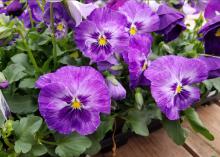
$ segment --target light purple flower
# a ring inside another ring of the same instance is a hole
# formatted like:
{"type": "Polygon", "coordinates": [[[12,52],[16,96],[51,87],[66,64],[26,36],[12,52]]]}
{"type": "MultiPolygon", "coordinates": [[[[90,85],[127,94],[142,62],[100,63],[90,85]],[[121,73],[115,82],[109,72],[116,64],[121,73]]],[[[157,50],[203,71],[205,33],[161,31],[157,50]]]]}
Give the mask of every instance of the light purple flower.
{"type": "Polygon", "coordinates": [[[206,80],[208,75],[208,71],[206,66],[203,62],[196,59],[188,59],[183,57],[177,56],[164,56],[159,58],[152,62],[148,69],[144,72],[145,77],[151,81],[151,91],[152,95],[161,111],[166,115],[169,120],[175,120],[180,118],[180,111],[184,110],[191,106],[194,103],[200,99],[200,89],[190,85],[206,80]]]}
{"type": "Polygon", "coordinates": [[[110,93],[112,98],[115,100],[121,100],[125,99],[126,95],[126,91],[124,87],[121,84],[115,77],[116,76],[111,75],[106,78],[106,79],[108,87],[110,93]]]}
{"type": "Polygon", "coordinates": [[[209,0],[209,1],[206,7],[204,16],[206,17],[204,18],[210,19],[218,15],[220,15],[220,1],[218,0],[209,0]]]}
{"type": "Polygon", "coordinates": [[[133,36],[137,34],[143,34],[153,32],[159,29],[159,18],[157,14],[153,12],[149,6],[145,3],[141,2],[138,2],[134,0],[130,0],[123,4],[119,9],[119,11],[127,17],[127,21],[126,31],[131,35],[129,36],[133,36]]]}
{"type": "Polygon", "coordinates": [[[41,114],[44,118],[49,128],[57,131],[63,134],[69,134],[75,131],[82,135],[87,135],[93,133],[97,129],[100,124],[100,113],[110,114],[110,109],[111,103],[110,94],[107,86],[103,77],[99,72],[92,68],[87,66],[81,67],[69,66],[59,68],[56,72],[47,74],[40,77],[36,83],[36,87],[40,88],[40,92],[38,100],[39,104],[39,109],[41,114]]]}
{"type": "MultiPolygon", "coordinates": [[[[62,38],[67,35],[69,28],[72,29],[75,27],[75,23],[68,13],[66,9],[62,3],[60,2],[53,2],[53,8],[54,22],[55,34],[56,38],[62,38]]],[[[50,29],[50,3],[48,2],[47,4],[46,2],[44,14],[43,18],[45,22],[48,26],[50,29]]]]}
{"type": "Polygon", "coordinates": [[[171,41],[175,39],[179,36],[182,31],[186,29],[186,27],[183,22],[184,16],[183,14],[179,12],[174,9],[169,7],[165,4],[164,4],[160,6],[157,12],[158,16],[159,14],[160,22],[160,26],[158,31],[156,32],[163,35],[164,36],[164,40],[167,42],[171,41]]]}
{"type": "Polygon", "coordinates": [[[74,18],[76,25],[77,27],[82,21],[84,17],[85,20],[87,16],[96,8],[98,8],[98,6],[92,3],[86,4],[79,2],[75,0],[70,0],[72,1],[67,1],[67,4],[72,17],[74,18]]]}
{"type": "Polygon", "coordinates": [[[125,31],[126,19],[123,15],[115,11],[108,8],[98,8],[100,9],[95,9],[87,18],[85,21],[81,22],[81,23],[75,30],[75,40],[78,47],[83,53],[85,56],[89,57],[92,61],[96,62],[105,61],[111,56],[114,54],[112,53],[117,53],[122,47],[126,47],[128,45],[127,34],[125,31]]]}
{"type": "Polygon", "coordinates": [[[130,47],[123,55],[123,57],[125,61],[128,65],[129,70],[130,86],[133,89],[139,85],[148,85],[149,83],[149,81],[143,76],[144,72],[148,67],[150,63],[150,62],[148,59],[149,54],[150,54],[152,42],[152,37],[149,33],[149,35],[138,35],[134,37],[134,38],[130,40],[130,47]]]}
{"type": "Polygon", "coordinates": [[[202,61],[207,65],[208,71],[208,79],[210,79],[220,77],[220,57],[214,57],[216,56],[211,57],[210,55],[210,57],[206,56],[200,56],[198,59],[202,61]]]}
{"type": "Polygon", "coordinates": [[[189,3],[191,7],[195,9],[195,13],[199,13],[200,11],[204,11],[207,4],[209,0],[188,0],[188,4],[189,3]]]}

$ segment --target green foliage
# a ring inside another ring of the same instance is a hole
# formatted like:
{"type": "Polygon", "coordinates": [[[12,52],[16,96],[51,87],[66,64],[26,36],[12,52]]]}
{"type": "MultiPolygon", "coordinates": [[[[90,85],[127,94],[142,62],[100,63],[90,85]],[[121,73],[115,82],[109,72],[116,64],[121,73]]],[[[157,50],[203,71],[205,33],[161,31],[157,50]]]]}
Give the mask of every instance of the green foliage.
{"type": "Polygon", "coordinates": [[[34,146],[36,142],[37,144],[36,134],[37,132],[40,128],[42,124],[42,120],[40,117],[34,116],[27,116],[29,117],[22,118],[20,121],[18,120],[13,123],[13,127],[15,134],[16,137],[14,149],[16,153],[26,153],[30,151],[31,151],[33,144],[34,146]]]}
{"type": "Polygon", "coordinates": [[[211,134],[207,128],[205,128],[203,124],[195,110],[196,109],[190,108],[184,111],[184,112],[187,119],[194,130],[195,131],[199,133],[205,137],[209,140],[213,141],[214,140],[214,136],[211,134]]]}
{"type": "Polygon", "coordinates": [[[57,154],[61,157],[77,157],[81,155],[86,149],[90,147],[92,143],[91,142],[88,137],[78,135],[78,134],[75,133],[69,136],[63,137],[62,136],[57,139],[57,146],[55,150],[56,154],[57,154]]]}
{"type": "Polygon", "coordinates": [[[183,145],[185,142],[187,135],[187,133],[185,129],[181,127],[180,121],[179,120],[173,121],[167,120],[165,117],[163,120],[163,125],[167,133],[172,140],[178,145],[183,145]]]}

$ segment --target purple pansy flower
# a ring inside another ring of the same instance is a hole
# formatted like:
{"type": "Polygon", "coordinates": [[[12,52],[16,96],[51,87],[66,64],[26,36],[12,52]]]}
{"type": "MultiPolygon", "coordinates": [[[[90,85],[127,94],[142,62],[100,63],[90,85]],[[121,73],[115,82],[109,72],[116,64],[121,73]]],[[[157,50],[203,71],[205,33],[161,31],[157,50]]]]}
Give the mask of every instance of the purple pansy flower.
{"type": "Polygon", "coordinates": [[[216,56],[211,57],[210,55],[210,57],[206,56],[200,56],[198,59],[202,61],[207,65],[208,71],[208,79],[212,79],[215,78],[220,77],[220,57],[214,57],[216,56]]]}
{"type": "Polygon", "coordinates": [[[108,87],[110,93],[112,98],[115,100],[121,100],[125,99],[126,95],[126,91],[124,87],[121,84],[115,77],[116,76],[111,75],[106,78],[106,79],[108,87]]]}
{"type": "Polygon", "coordinates": [[[124,5],[128,0],[109,0],[107,4],[107,8],[108,7],[114,10],[118,10],[119,8],[120,7],[124,5]]]}
{"type": "Polygon", "coordinates": [[[137,34],[143,34],[152,32],[158,30],[159,24],[159,18],[157,14],[153,12],[149,6],[145,3],[141,2],[138,2],[134,0],[129,0],[128,2],[124,3],[124,5],[123,6],[119,8],[119,11],[127,17],[127,21],[126,31],[131,35],[129,36],[133,36],[137,34]]]}
{"type": "Polygon", "coordinates": [[[166,115],[169,120],[175,120],[180,118],[179,112],[188,108],[194,103],[200,99],[200,93],[199,89],[190,85],[197,83],[207,79],[208,73],[206,65],[201,61],[197,59],[188,59],[183,57],[177,56],[165,56],[159,58],[151,63],[148,69],[144,72],[145,77],[151,81],[151,91],[152,95],[161,111],[166,115]]]}
{"type": "Polygon", "coordinates": [[[96,62],[105,61],[116,52],[118,52],[122,47],[126,47],[128,44],[128,36],[125,30],[126,21],[126,17],[119,13],[115,11],[108,8],[100,8],[96,9],[89,15],[85,21],[81,22],[81,23],[75,30],[75,40],[77,45],[84,55],[88,57],[93,61],[96,62]]]}
{"type": "MultiPolygon", "coordinates": [[[[67,33],[69,28],[71,28],[71,29],[75,27],[75,23],[68,13],[66,9],[62,3],[60,2],[53,2],[53,8],[54,22],[55,34],[56,38],[63,38],[67,33]]],[[[43,15],[44,20],[48,26],[49,28],[50,26],[50,4],[48,1],[45,6],[44,17],[43,15]]]]}
{"type": "Polygon", "coordinates": [[[204,43],[205,51],[207,54],[211,54],[215,55],[220,56],[220,24],[220,15],[218,15],[208,21],[208,23],[203,26],[199,32],[201,35],[201,39],[204,43]]]}
{"type": "MultiPolygon", "coordinates": [[[[28,0],[28,4],[30,11],[33,22],[38,23],[43,21],[43,12],[40,6],[38,5],[41,5],[41,1],[40,0],[38,1],[40,3],[36,3],[38,2],[36,0],[28,0]]],[[[30,28],[31,26],[30,16],[29,14],[28,7],[27,10],[26,8],[20,17],[21,21],[22,19],[24,23],[27,28],[30,28]]]]}
{"type": "Polygon", "coordinates": [[[206,17],[204,18],[210,19],[218,15],[220,15],[220,1],[218,0],[209,0],[209,1],[206,7],[204,16],[206,17]]]}
{"type": "Polygon", "coordinates": [[[36,87],[40,88],[40,92],[38,100],[39,104],[39,109],[41,114],[44,118],[49,128],[57,131],[63,134],[69,134],[75,131],[82,135],[87,135],[93,133],[98,127],[100,123],[100,113],[104,113],[109,114],[111,105],[110,93],[103,77],[100,73],[91,67],[85,66],[83,67],[67,66],[59,69],[56,72],[47,74],[40,77],[36,83],[36,87]]]}
{"type": "Polygon", "coordinates": [[[186,27],[184,23],[183,24],[184,15],[181,13],[172,8],[168,7],[165,3],[158,8],[157,14],[159,15],[160,21],[160,26],[158,31],[156,33],[163,34],[164,38],[165,41],[168,42],[173,40],[177,38],[184,29],[185,31],[186,27]]]}
{"type": "Polygon", "coordinates": [[[24,4],[19,1],[21,0],[2,0],[2,1],[4,5],[1,9],[0,7],[0,13],[4,13],[8,15],[19,16],[23,11],[23,6],[24,4]]]}
{"type": "Polygon", "coordinates": [[[133,89],[139,85],[148,85],[149,83],[149,81],[143,76],[144,72],[147,68],[149,66],[150,62],[148,59],[149,53],[150,55],[152,40],[152,36],[150,35],[137,35],[139,36],[135,36],[130,42],[130,49],[128,49],[128,51],[124,53],[123,57],[125,61],[128,65],[129,70],[130,86],[133,89]]]}
{"type": "Polygon", "coordinates": [[[67,1],[67,4],[72,17],[74,18],[76,25],[77,27],[82,21],[84,17],[85,20],[87,16],[96,8],[98,8],[98,6],[92,3],[86,4],[79,2],[75,0],[71,0],[73,1],[67,1]]]}

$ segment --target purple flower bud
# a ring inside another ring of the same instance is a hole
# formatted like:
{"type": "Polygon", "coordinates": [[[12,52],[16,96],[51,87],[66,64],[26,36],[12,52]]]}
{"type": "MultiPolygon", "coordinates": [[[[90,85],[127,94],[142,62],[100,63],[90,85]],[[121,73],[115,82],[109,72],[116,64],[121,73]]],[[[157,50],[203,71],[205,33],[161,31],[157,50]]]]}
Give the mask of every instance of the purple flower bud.
{"type": "Polygon", "coordinates": [[[6,80],[2,82],[0,82],[0,89],[4,89],[8,87],[9,86],[9,82],[6,80]]]}
{"type": "Polygon", "coordinates": [[[126,91],[125,89],[116,78],[112,75],[110,76],[109,76],[106,78],[108,87],[110,93],[112,98],[116,100],[121,100],[125,99],[126,95],[126,91]]]}

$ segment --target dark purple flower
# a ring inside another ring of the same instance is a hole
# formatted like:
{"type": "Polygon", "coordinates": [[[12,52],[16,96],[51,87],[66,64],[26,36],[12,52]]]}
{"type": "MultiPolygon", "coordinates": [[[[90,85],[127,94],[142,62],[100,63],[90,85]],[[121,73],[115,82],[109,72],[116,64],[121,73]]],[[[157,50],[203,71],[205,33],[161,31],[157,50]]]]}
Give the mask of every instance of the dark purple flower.
{"type": "Polygon", "coordinates": [[[186,0],[179,0],[175,3],[173,3],[171,4],[175,7],[174,8],[178,9],[182,8],[183,4],[184,6],[184,1],[186,0]]]}
{"type": "Polygon", "coordinates": [[[202,61],[207,65],[208,73],[208,79],[212,79],[215,78],[220,77],[220,58],[218,57],[216,57],[212,56],[214,57],[209,56],[211,57],[205,56],[200,56],[198,59],[202,61]]]}
{"type": "Polygon", "coordinates": [[[159,18],[157,14],[153,12],[149,6],[145,3],[141,2],[138,2],[134,0],[129,0],[131,1],[125,2],[123,6],[119,8],[119,11],[127,17],[127,21],[126,31],[130,34],[128,35],[133,36],[137,34],[143,34],[152,32],[158,30],[159,26],[159,18]]]}
{"type": "Polygon", "coordinates": [[[125,3],[129,0],[109,0],[107,4],[107,8],[108,7],[114,10],[118,10],[119,8],[120,7],[124,5],[124,3],[125,3]]]}
{"type": "Polygon", "coordinates": [[[180,114],[179,116],[180,111],[184,110],[191,106],[194,103],[200,99],[200,92],[199,88],[192,86],[192,84],[199,83],[207,79],[208,71],[206,65],[201,61],[197,59],[188,59],[183,57],[177,56],[164,56],[159,58],[152,62],[148,69],[144,72],[145,77],[151,81],[151,91],[152,95],[161,111],[166,115],[168,119],[173,120],[180,119],[180,114]]]}
{"type": "Polygon", "coordinates": [[[43,21],[43,12],[40,6],[39,5],[41,5],[41,1],[39,0],[39,4],[38,4],[36,0],[28,0],[28,4],[30,11],[29,13],[28,9],[27,7],[19,18],[22,20],[23,20],[23,21],[25,25],[25,27],[30,28],[31,26],[30,13],[32,18],[32,19],[34,23],[35,24],[43,21]]]}
{"type": "MultiPolygon", "coordinates": [[[[63,38],[67,33],[69,28],[73,29],[75,27],[75,23],[68,13],[66,9],[62,3],[60,2],[53,2],[53,10],[54,20],[55,36],[58,38],[63,38]]],[[[50,3],[48,2],[47,4],[46,2],[44,14],[43,18],[46,24],[50,27],[50,3]]]]}
{"type": "Polygon", "coordinates": [[[143,76],[144,72],[148,67],[150,63],[150,62],[148,59],[151,49],[152,39],[151,35],[137,35],[139,36],[135,36],[130,42],[130,49],[126,50],[128,51],[123,54],[123,57],[125,61],[128,65],[129,70],[130,86],[133,89],[139,85],[148,85],[149,83],[149,81],[143,76]]]}
{"type": "Polygon", "coordinates": [[[0,13],[4,13],[8,15],[19,16],[23,11],[23,6],[24,4],[19,1],[21,0],[2,0],[4,5],[4,7],[0,8],[0,13]]]}
{"type": "Polygon", "coordinates": [[[128,36],[126,32],[125,31],[126,19],[123,15],[118,12],[115,11],[108,8],[100,8],[96,9],[89,15],[85,21],[81,22],[81,23],[75,30],[75,40],[78,47],[83,53],[85,56],[89,57],[92,61],[96,62],[105,61],[116,52],[118,52],[122,47],[126,47],[128,44],[128,36]]]}
{"type": "Polygon", "coordinates": [[[115,77],[116,76],[111,75],[106,78],[106,79],[108,87],[108,89],[112,98],[115,100],[121,100],[125,99],[126,95],[126,91],[124,87],[121,84],[115,77]]]}
{"type": "Polygon", "coordinates": [[[218,15],[208,21],[208,23],[203,26],[199,32],[201,35],[201,39],[204,43],[205,51],[207,54],[211,54],[215,55],[220,56],[220,24],[220,15],[218,15]]]}
{"type": "Polygon", "coordinates": [[[219,6],[220,2],[219,0],[209,0],[209,1],[206,7],[204,16],[206,17],[204,18],[210,19],[220,14],[220,4],[219,6]]]}
{"type": "Polygon", "coordinates": [[[103,77],[99,72],[92,68],[87,66],[81,67],[70,66],[66,66],[59,69],[55,72],[41,76],[36,83],[36,87],[40,88],[40,92],[38,100],[39,104],[39,109],[41,114],[44,118],[49,128],[57,131],[63,134],[69,134],[75,131],[82,135],[87,135],[93,133],[97,129],[100,124],[100,113],[104,113],[109,114],[110,112],[111,100],[109,91],[107,86],[103,77]]]}
{"type": "Polygon", "coordinates": [[[159,15],[160,21],[160,26],[158,31],[156,33],[163,34],[164,38],[165,41],[168,42],[173,40],[177,38],[184,29],[185,31],[186,27],[184,23],[183,24],[184,17],[185,16],[181,13],[172,8],[168,7],[166,4],[162,5],[161,5],[158,10],[157,13],[159,15]]]}

